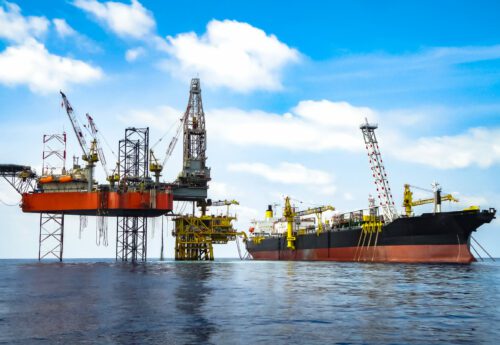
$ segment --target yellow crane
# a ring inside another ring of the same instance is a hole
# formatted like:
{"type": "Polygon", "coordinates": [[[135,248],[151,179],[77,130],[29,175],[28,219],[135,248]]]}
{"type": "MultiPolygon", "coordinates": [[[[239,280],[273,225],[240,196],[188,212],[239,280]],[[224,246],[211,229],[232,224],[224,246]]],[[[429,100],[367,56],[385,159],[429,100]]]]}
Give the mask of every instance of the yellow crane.
{"type": "Polygon", "coordinates": [[[149,168],[150,172],[152,172],[155,177],[155,181],[158,185],[159,179],[161,175],[162,169],[163,171],[163,166],[155,156],[153,151],[154,150],[150,149],[150,161],[149,168]]]}
{"type": "Polygon", "coordinates": [[[226,216],[229,216],[229,209],[230,205],[240,205],[238,201],[233,199],[234,200],[224,200],[212,201],[206,206],[225,206],[227,207],[226,212],[226,216]]]}
{"type": "Polygon", "coordinates": [[[323,232],[322,213],[326,211],[333,211],[336,209],[332,206],[326,205],[295,212],[292,207],[290,201],[290,197],[286,196],[285,199],[285,205],[283,213],[283,216],[287,223],[287,248],[294,250],[295,248],[294,242],[296,239],[293,233],[293,223],[296,218],[308,215],[316,214],[318,221],[317,235],[323,232]]]}
{"type": "Polygon", "coordinates": [[[426,204],[435,203],[435,212],[440,212],[441,201],[447,201],[456,202],[460,201],[451,195],[452,194],[441,195],[441,188],[435,188],[435,196],[432,198],[413,200],[413,193],[409,184],[404,184],[404,195],[403,206],[405,209],[406,216],[410,217],[412,214],[412,207],[416,206],[420,206],[426,204]]]}
{"type": "Polygon", "coordinates": [[[295,250],[295,247],[294,242],[296,238],[293,235],[293,223],[295,214],[292,207],[290,201],[290,199],[287,195],[285,198],[285,204],[283,212],[283,216],[287,222],[287,248],[294,250],[295,250]]]}

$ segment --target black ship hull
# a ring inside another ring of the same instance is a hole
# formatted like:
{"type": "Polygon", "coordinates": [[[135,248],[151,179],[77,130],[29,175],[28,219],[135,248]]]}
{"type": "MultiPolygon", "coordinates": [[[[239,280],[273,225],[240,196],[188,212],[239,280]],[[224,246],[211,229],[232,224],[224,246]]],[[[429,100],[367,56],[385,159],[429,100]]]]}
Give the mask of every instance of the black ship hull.
{"type": "Polygon", "coordinates": [[[246,248],[255,260],[308,260],[341,261],[389,262],[428,263],[470,263],[476,260],[470,250],[470,237],[473,231],[485,223],[489,223],[495,216],[495,209],[481,211],[477,210],[428,214],[415,217],[399,218],[387,225],[382,226],[380,231],[364,231],[360,225],[356,226],[306,234],[296,235],[295,246],[294,250],[287,248],[287,242],[286,235],[266,237],[262,238],[254,237],[246,242],[246,248]]]}

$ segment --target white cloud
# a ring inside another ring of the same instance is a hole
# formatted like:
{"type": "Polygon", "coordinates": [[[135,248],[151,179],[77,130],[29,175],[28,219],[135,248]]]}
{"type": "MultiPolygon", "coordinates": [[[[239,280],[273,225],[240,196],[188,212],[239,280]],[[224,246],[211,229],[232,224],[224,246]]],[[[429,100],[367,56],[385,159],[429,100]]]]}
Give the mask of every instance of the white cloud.
{"type": "MultiPolygon", "coordinates": [[[[332,150],[339,150],[363,152],[365,148],[359,126],[366,116],[371,123],[380,118],[387,119],[387,112],[381,113],[367,107],[357,107],[345,102],[333,102],[326,100],[315,101],[307,100],[300,102],[287,113],[283,114],[269,113],[257,110],[249,111],[233,108],[206,110],[207,127],[213,140],[236,145],[254,147],[259,146],[280,148],[297,151],[321,152],[332,150]]],[[[379,138],[384,142],[383,153],[391,155],[403,161],[422,164],[442,169],[464,168],[475,165],[484,168],[500,162],[500,129],[473,128],[457,136],[424,137],[410,141],[404,135],[409,124],[403,123],[389,123],[385,121],[383,138],[379,138]]],[[[123,119],[128,122],[145,123],[156,128],[165,129],[178,119],[182,112],[169,107],[160,107],[156,112],[133,111],[123,119]]],[[[412,111],[405,111],[404,115],[412,116],[412,111]]]]}
{"type": "Polygon", "coordinates": [[[230,210],[230,214],[234,214],[237,218],[237,220],[235,223],[235,227],[239,230],[247,230],[244,228],[241,226],[248,226],[252,220],[257,219],[261,216],[261,212],[253,208],[241,205],[232,206],[230,210]]]}
{"type": "Polygon", "coordinates": [[[463,168],[474,165],[484,168],[500,162],[500,142],[498,139],[500,136],[500,129],[472,128],[466,132],[455,136],[426,137],[416,140],[412,143],[401,143],[402,145],[388,147],[389,152],[393,154],[401,160],[419,163],[442,169],[463,168]]]}
{"type": "Polygon", "coordinates": [[[489,202],[488,201],[485,197],[481,196],[463,195],[462,194],[458,192],[454,192],[453,195],[455,197],[459,200],[458,205],[464,208],[466,208],[472,206],[481,206],[483,207],[488,206],[489,202]]]}
{"type": "Polygon", "coordinates": [[[37,92],[47,92],[56,91],[63,88],[67,85],[73,83],[85,83],[100,79],[103,74],[101,70],[82,61],[55,55],[48,52],[44,45],[32,39],[21,45],[9,47],[0,54],[0,83],[11,85],[27,84],[32,91],[37,92]]]}
{"type": "Polygon", "coordinates": [[[1,207],[10,206],[17,206],[21,201],[21,196],[2,178],[0,181],[0,209],[1,207]]]}
{"type": "Polygon", "coordinates": [[[369,108],[353,106],[345,102],[333,102],[325,100],[317,101],[306,100],[301,102],[288,113],[282,115],[257,111],[245,111],[237,109],[217,109],[207,112],[207,122],[213,137],[225,140],[238,145],[249,146],[269,146],[304,151],[321,151],[335,149],[340,149],[352,151],[364,149],[361,133],[358,126],[364,122],[365,116],[372,122],[376,117],[376,113],[369,108]]]}
{"type": "Polygon", "coordinates": [[[221,21],[213,20],[208,23],[206,33],[200,36],[193,32],[180,34],[174,37],[167,36],[167,44],[164,48],[173,57],[164,63],[164,68],[184,79],[188,76],[199,74],[203,80],[211,86],[230,88],[240,92],[247,92],[259,89],[270,90],[277,90],[282,88],[281,81],[281,74],[284,67],[289,64],[298,62],[300,55],[298,51],[279,41],[276,36],[267,34],[262,30],[245,23],[228,20],[221,21]]]}
{"type": "Polygon", "coordinates": [[[126,51],[125,55],[125,59],[129,62],[132,62],[136,60],[141,56],[142,56],[146,53],[145,49],[141,47],[136,47],[138,48],[133,48],[126,51]]]}
{"type": "Polygon", "coordinates": [[[63,19],[55,18],[57,19],[53,19],[53,23],[55,27],[56,31],[59,36],[63,38],[67,37],[76,36],[77,32],[63,19]]]}
{"type": "Polygon", "coordinates": [[[25,17],[21,14],[21,10],[19,6],[13,3],[5,2],[5,8],[0,5],[0,38],[4,38],[10,41],[19,43],[31,38],[34,37],[40,38],[47,32],[49,25],[49,21],[44,17],[29,16],[25,17]]]}
{"type": "Polygon", "coordinates": [[[228,195],[229,191],[228,185],[226,183],[214,181],[213,180],[209,182],[209,193],[210,197],[214,200],[231,198],[232,197],[228,195]]]}
{"type": "Polygon", "coordinates": [[[314,185],[319,186],[330,185],[332,182],[332,176],[326,172],[319,170],[310,169],[302,165],[297,163],[282,162],[277,166],[273,167],[262,163],[236,163],[228,165],[228,170],[234,172],[240,172],[252,174],[260,176],[271,182],[276,182],[286,184],[314,185]]]}
{"type": "Polygon", "coordinates": [[[79,49],[84,51],[88,53],[94,53],[103,51],[96,43],[84,35],[81,34],[71,27],[64,19],[57,18],[52,20],[57,34],[61,39],[66,39],[71,38],[72,43],[79,49]]]}
{"type": "Polygon", "coordinates": [[[359,127],[364,121],[366,117],[374,117],[374,111],[366,107],[356,107],[346,102],[334,102],[326,100],[317,101],[311,100],[307,100],[305,101],[301,101],[292,111],[305,120],[322,125],[339,128],[355,128],[359,131],[359,127]]]}
{"type": "Polygon", "coordinates": [[[95,0],[77,0],[73,2],[75,6],[93,15],[99,22],[103,24],[113,32],[123,38],[144,39],[151,35],[156,25],[155,21],[151,12],[144,7],[138,0],[132,0],[130,5],[118,2],[111,1],[102,3],[95,0]]]}
{"type": "Polygon", "coordinates": [[[407,73],[416,73],[421,76],[425,72],[434,74],[441,73],[449,67],[466,63],[493,60],[500,58],[500,45],[493,45],[489,46],[442,47],[427,48],[414,53],[400,54],[393,55],[384,53],[379,53],[356,55],[347,55],[329,62],[329,70],[335,73],[327,73],[327,77],[346,79],[359,78],[366,78],[392,76],[396,75],[403,79],[407,73]]]}
{"type": "MultiPolygon", "coordinates": [[[[269,113],[257,110],[249,111],[234,108],[212,109],[206,109],[206,120],[211,139],[242,146],[258,146],[282,148],[291,150],[316,152],[335,149],[354,151],[364,150],[363,139],[358,126],[364,122],[366,116],[371,122],[377,118],[376,112],[366,107],[357,107],[345,102],[333,102],[325,100],[317,101],[306,100],[301,102],[288,113],[282,114],[269,113]]],[[[151,110],[133,110],[120,119],[128,125],[136,124],[141,125],[145,124],[163,131],[168,128],[181,117],[183,112],[168,106],[164,106],[151,110]]]]}
{"type": "Polygon", "coordinates": [[[123,116],[118,116],[118,119],[127,126],[135,126],[140,127],[146,125],[162,132],[169,131],[173,135],[174,131],[184,113],[170,106],[161,106],[150,111],[148,110],[132,110],[127,114],[123,116]]]}
{"type": "Polygon", "coordinates": [[[348,201],[350,201],[354,200],[354,195],[353,197],[352,193],[346,192],[343,195],[344,199],[348,201]]]}

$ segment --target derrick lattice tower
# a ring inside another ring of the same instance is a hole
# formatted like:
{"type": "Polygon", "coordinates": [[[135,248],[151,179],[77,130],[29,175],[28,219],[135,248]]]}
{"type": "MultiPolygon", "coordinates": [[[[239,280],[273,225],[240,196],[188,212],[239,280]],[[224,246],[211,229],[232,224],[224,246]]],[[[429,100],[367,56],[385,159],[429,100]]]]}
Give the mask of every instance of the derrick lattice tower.
{"type": "Polygon", "coordinates": [[[391,190],[385,169],[375,133],[375,129],[379,127],[375,124],[369,124],[366,119],[366,122],[360,126],[363,134],[365,144],[367,151],[372,173],[376,187],[380,204],[385,222],[387,223],[391,222],[398,217],[396,208],[393,199],[391,190]]]}
{"type": "MultiPolygon", "coordinates": [[[[177,182],[180,186],[190,188],[189,193],[186,193],[187,199],[204,202],[207,196],[208,182],[210,179],[210,170],[206,165],[206,143],[207,139],[205,123],[205,117],[202,100],[200,80],[197,78],[193,78],[190,87],[190,94],[188,104],[183,119],[183,168],[178,178],[177,182]]],[[[181,200],[183,192],[181,192],[177,200],[181,200]]]]}

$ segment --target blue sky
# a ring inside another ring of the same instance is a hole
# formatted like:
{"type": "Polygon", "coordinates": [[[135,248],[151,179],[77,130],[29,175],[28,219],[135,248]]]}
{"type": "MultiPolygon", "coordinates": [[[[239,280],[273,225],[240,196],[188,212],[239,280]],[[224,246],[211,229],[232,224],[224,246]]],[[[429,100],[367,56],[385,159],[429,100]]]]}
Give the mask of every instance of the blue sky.
{"type": "MultiPolygon", "coordinates": [[[[69,1],[2,1],[0,9],[0,137],[2,163],[18,163],[40,167],[41,135],[71,129],[59,102],[58,89],[64,89],[80,117],[89,111],[114,149],[126,126],[151,126],[151,143],[164,135],[186,107],[190,78],[201,77],[208,132],[208,155],[213,177],[209,194],[214,198],[235,198],[240,200],[238,228],[247,229],[252,218],[260,218],[267,204],[278,202],[285,193],[308,204],[332,204],[342,211],[367,207],[367,195],[374,192],[358,126],[365,116],[380,125],[378,136],[397,205],[401,203],[403,183],[429,188],[432,181],[439,181],[445,192],[454,193],[462,202],[444,207],[449,210],[478,204],[484,207],[499,206],[500,120],[500,5],[495,1],[402,1],[311,1],[267,2],[198,1],[186,2],[73,0],[69,1]]],[[[38,218],[2,204],[0,208],[2,239],[0,257],[33,257],[37,254],[38,218]]],[[[93,221],[80,241],[75,217],[67,223],[65,248],[67,257],[112,257],[114,253],[114,220],[110,220],[110,248],[96,247],[93,221]]],[[[486,225],[475,235],[494,255],[500,256],[499,224],[486,225]]],[[[164,172],[166,180],[172,180],[181,168],[180,144],[164,172]]],[[[18,202],[18,197],[4,182],[0,187],[0,199],[8,204],[18,202]]],[[[218,256],[236,256],[235,246],[215,249],[218,256]]],[[[79,154],[77,144],[69,133],[68,155],[79,154]]],[[[159,235],[150,240],[150,253],[159,252],[159,235]]],[[[167,143],[157,145],[157,155],[162,157],[167,143]]],[[[173,240],[168,238],[167,255],[171,257],[173,240]]],[[[112,150],[105,148],[109,161],[113,161],[112,150]]]]}

